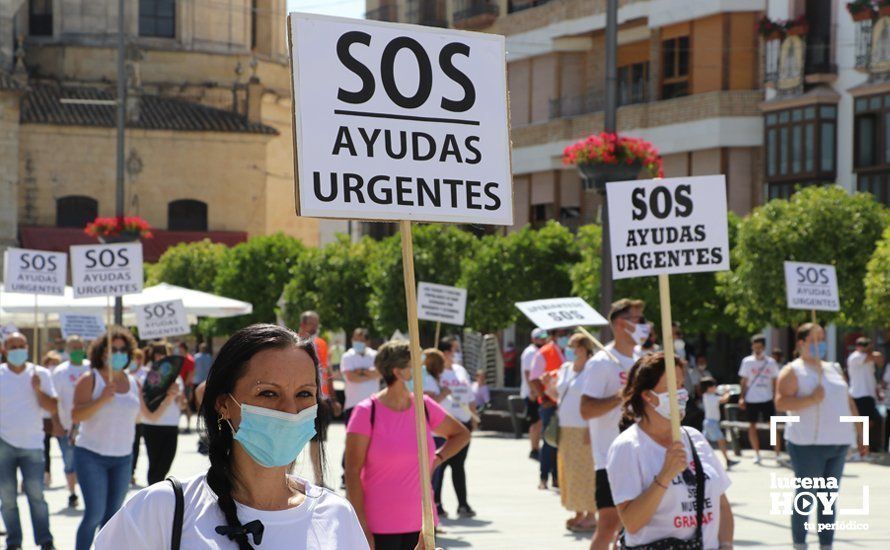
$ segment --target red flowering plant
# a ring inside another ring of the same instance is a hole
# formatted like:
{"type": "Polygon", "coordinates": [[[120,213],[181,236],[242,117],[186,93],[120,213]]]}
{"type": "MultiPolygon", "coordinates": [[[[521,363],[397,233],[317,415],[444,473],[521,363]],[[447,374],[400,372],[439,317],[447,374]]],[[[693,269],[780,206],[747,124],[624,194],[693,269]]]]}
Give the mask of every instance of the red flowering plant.
{"type": "Polygon", "coordinates": [[[757,27],[758,33],[766,39],[769,40],[784,38],[786,31],[785,25],[781,22],[771,20],[768,16],[764,15],[758,22],[757,27]]]}
{"type": "Polygon", "coordinates": [[[567,165],[585,165],[598,164],[617,165],[624,164],[628,165],[639,164],[647,171],[651,177],[663,177],[663,168],[662,159],[658,151],[651,143],[640,138],[634,138],[623,136],[613,133],[602,132],[598,134],[593,134],[566,147],[563,153],[563,163],[567,165]]]}
{"type": "Polygon", "coordinates": [[[127,235],[132,235],[143,238],[153,238],[152,229],[148,222],[138,216],[122,217],[107,217],[109,218],[98,217],[92,222],[88,223],[85,229],[85,234],[102,239],[112,238],[127,235]]]}

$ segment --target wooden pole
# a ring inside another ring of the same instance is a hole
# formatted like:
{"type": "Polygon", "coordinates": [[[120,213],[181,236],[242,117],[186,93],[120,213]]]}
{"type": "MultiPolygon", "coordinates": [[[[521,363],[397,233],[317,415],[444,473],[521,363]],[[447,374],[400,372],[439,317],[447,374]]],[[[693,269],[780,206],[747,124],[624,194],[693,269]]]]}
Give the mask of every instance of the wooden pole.
{"type": "Polygon", "coordinates": [[[111,296],[107,296],[106,305],[107,303],[106,312],[106,325],[107,347],[107,365],[106,365],[109,378],[108,383],[110,384],[113,379],[112,354],[112,339],[111,335],[112,319],[112,313],[111,296]]]}
{"type": "Polygon", "coordinates": [[[405,288],[410,346],[414,385],[414,406],[422,501],[422,516],[423,520],[421,536],[426,549],[435,549],[435,528],[432,509],[431,478],[425,412],[423,400],[423,380],[420,358],[421,354],[417,308],[413,247],[412,226],[411,222],[402,220],[400,226],[404,282],[405,288]]]}
{"type": "Polygon", "coordinates": [[[432,347],[437,348],[439,343],[440,337],[441,326],[441,322],[437,321],[436,326],[435,335],[435,339],[432,347]]]}
{"type": "Polygon", "coordinates": [[[675,353],[673,341],[671,307],[669,277],[667,274],[658,274],[661,316],[665,355],[665,362],[671,414],[671,422],[673,441],[680,441],[680,414],[677,397],[677,379],[675,365],[675,353]]]}
{"type": "Polygon", "coordinates": [[[817,324],[817,318],[815,309],[811,310],[811,322],[814,326],[815,325],[817,324]]]}
{"type": "Polygon", "coordinates": [[[582,326],[577,326],[578,330],[583,334],[592,340],[596,347],[597,347],[608,355],[611,360],[616,363],[619,363],[618,359],[595,337],[588,331],[582,326]]]}
{"type": "Polygon", "coordinates": [[[34,323],[33,336],[34,340],[33,344],[32,361],[35,365],[40,365],[40,336],[38,314],[38,295],[34,293],[34,323]]]}

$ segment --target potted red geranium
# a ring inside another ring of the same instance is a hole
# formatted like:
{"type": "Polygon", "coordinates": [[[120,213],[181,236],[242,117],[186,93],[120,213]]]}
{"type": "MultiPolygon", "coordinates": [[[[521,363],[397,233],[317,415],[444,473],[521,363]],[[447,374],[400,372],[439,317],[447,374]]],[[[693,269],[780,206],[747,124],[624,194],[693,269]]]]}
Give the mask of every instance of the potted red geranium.
{"type": "Polygon", "coordinates": [[[613,133],[601,132],[582,139],[566,147],[563,154],[563,164],[576,165],[584,181],[586,188],[595,188],[602,191],[606,182],[632,180],[637,178],[643,169],[652,177],[663,177],[662,160],[656,148],[649,142],[639,138],[631,138],[613,133]]]}
{"type": "Polygon", "coordinates": [[[778,40],[784,38],[785,34],[785,28],[781,23],[771,20],[768,16],[764,15],[758,22],[757,29],[759,34],[766,40],[778,40]]]}
{"type": "Polygon", "coordinates": [[[151,226],[144,219],[135,216],[129,217],[121,216],[119,217],[98,217],[92,222],[88,223],[85,229],[85,233],[91,236],[98,238],[101,243],[126,242],[136,241],[140,238],[152,238],[151,226]]]}
{"type": "Polygon", "coordinates": [[[786,31],[789,36],[802,36],[807,34],[809,29],[808,26],[808,22],[805,15],[800,15],[794,19],[787,21],[785,24],[786,31]]]}
{"type": "MultiPolygon", "coordinates": [[[[857,22],[873,19],[876,15],[875,6],[872,0],[854,0],[847,3],[846,7],[853,20],[857,22]]],[[[880,4],[888,4],[887,0],[883,0],[880,4]]]]}
{"type": "Polygon", "coordinates": [[[890,0],[876,0],[875,5],[877,8],[879,15],[886,16],[890,15],[890,0]]]}

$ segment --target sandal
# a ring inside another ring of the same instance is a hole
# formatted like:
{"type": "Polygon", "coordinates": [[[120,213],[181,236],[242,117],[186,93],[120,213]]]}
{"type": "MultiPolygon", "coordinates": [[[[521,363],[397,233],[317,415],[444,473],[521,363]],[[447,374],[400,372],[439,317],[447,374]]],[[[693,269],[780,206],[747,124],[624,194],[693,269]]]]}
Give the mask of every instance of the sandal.
{"type": "Polygon", "coordinates": [[[597,526],[596,522],[590,523],[586,523],[582,521],[569,526],[568,528],[570,531],[580,533],[589,533],[595,531],[597,526]]]}

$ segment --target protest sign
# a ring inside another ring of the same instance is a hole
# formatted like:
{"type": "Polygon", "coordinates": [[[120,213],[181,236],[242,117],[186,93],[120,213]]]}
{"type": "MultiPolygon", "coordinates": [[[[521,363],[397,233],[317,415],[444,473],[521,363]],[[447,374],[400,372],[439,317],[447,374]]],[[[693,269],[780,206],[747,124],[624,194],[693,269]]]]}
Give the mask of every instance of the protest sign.
{"type": "Polygon", "coordinates": [[[5,341],[7,337],[19,331],[19,330],[14,324],[10,323],[0,327],[0,345],[5,341]]]}
{"type": "Polygon", "coordinates": [[[787,308],[794,309],[829,311],[840,311],[840,302],[838,290],[836,271],[834,265],[785,261],[784,265],[787,301],[787,308]]]}
{"type": "Polygon", "coordinates": [[[147,408],[151,411],[155,411],[163,401],[170,386],[175,382],[181,371],[184,361],[184,356],[167,356],[158,362],[152,361],[152,367],[146,375],[143,385],[143,399],[147,408]]]}
{"type": "Polygon", "coordinates": [[[505,39],[501,35],[295,13],[288,16],[293,76],[297,212],[301,216],[513,225],[512,188],[505,63],[505,39]]]}
{"type": "Polygon", "coordinates": [[[720,271],[729,270],[729,251],[725,180],[723,175],[607,183],[607,196],[610,219],[609,231],[612,254],[613,279],[619,279],[652,275],[720,271]]]}
{"type": "Polygon", "coordinates": [[[418,284],[418,319],[455,325],[462,326],[465,321],[465,313],[467,294],[467,290],[463,288],[424,282],[418,284]]]}
{"type": "Polygon", "coordinates": [[[187,334],[191,331],[184,306],[182,300],[174,300],[136,306],[135,310],[140,339],[147,340],[187,334]]]}
{"type": "Polygon", "coordinates": [[[547,330],[578,326],[602,326],[608,324],[607,320],[581,298],[575,297],[569,297],[520,302],[514,305],[539,328],[547,330]]]}
{"type": "Polygon", "coordinates": [[[5,292],[12,292],[39,295],[49,295],[64,296],[67,274],[67,254],[63,253],[29,249],[9,248],[6,252],[4,283],[5,292]]]}
{"type": "Polygon", "coordinates": [[[95,245],[80,245],[71,247],[72,283],[75,298],[122,296],[128,294],[139,294],[143,287],[143,266],[142,245],[138,242],[95,245]]]}
{"type": "Polygon", "coordinates": [[[85,340],[94,340],[100,337],[105,331],[105,324],[101,315],[62,313],[59,316],[60,325],[62,336],[67,339],[69,336],[76,335],[85,340]]]}
{"type": "Polygon", "coordinates": [[[608,230],[614,279],[658,275],[661,319],[669,397],[673,440],[680,441],[680,414],[676,396],[677,384],[672,328],[669,275],[729,270],[729,249],[725,176],[721,175],[691,177],[606,183],[607,199],[610,221],[608,230]]]}

